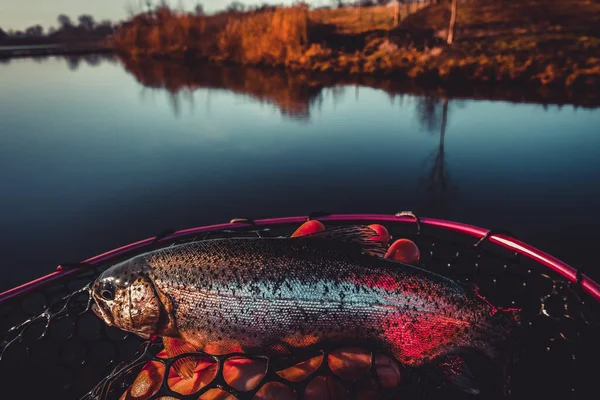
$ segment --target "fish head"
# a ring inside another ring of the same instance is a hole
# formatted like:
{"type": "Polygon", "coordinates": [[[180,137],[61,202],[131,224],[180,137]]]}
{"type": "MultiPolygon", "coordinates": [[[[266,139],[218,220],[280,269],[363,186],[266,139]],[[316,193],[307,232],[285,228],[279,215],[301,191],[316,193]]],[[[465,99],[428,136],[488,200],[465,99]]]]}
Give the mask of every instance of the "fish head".
{"type": "Polygon", "coordinates": [[[126,331],[134,333],[144,338],[148,338],[152,335],[158,333],[161,316],[163,309],[161,302],[154,284],[148,273],[149,267],[140,259],[133,259],[115,265],[102,273],[92,285],[91,291],[94,302],[91,310],[109,326],[114,326],[126,331]]]}

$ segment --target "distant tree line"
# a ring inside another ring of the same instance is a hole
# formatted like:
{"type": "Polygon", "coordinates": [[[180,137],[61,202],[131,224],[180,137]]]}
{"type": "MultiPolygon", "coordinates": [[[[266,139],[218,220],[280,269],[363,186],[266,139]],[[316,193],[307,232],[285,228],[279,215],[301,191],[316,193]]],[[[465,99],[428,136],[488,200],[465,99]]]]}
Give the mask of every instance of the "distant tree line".
{"type": "Polygon", "coordinates": [[[78,18],[77,23],[72,22],[68,15],[60,14],[57,19],[59,24],[59,28],[54,34],[61,32],[72,34],[87,33],[93,33],[100,36],[109,35],[114,31],[113,23],[111,21],[107,20],[96,22],[93,16],[86,14],[80,15],[78,18]]]}
{"type": "Polygon", "coordinates": [[[63,39],[75,37],[104,37],[114,33],[115,28],[112,22],[106,19],[97,23],[92,15],[85,14],[78,17],[76,22],[73,22],[69,16],[62,14],[57,17],[59,28],[51,27],[45,32],[44,28],[38,24],[29,27],[22,31],[20,30],[15,31],[11,30],[6,32],[0,28],[0,39],[11,38],[50,38],[63,39]]]}

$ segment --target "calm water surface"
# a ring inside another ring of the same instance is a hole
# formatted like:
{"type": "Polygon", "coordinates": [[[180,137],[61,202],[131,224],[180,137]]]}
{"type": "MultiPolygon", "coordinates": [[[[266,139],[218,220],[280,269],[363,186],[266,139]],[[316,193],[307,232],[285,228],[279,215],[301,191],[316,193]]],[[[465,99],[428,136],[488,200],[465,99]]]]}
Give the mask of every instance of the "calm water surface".
{"type": "Polygon", "coordinates": [[[138,71],[111,60],[89,59],[14,60],[0,65],[0,236],[0,291],[53,270],[61,262],[76,261],[171,228],[175,229],[228,221],[233,217],[247,216],[255,218],[305,214],[319,210],[344,213],[392,213],[403,210],[493,228],[503,228],[576,266],[585,265],[591,276],[598,278],[597,245],[600,210],[600,110],[487,101],[457,100],[394,94],[367,87],[343,86],[324,88],[294,83],[292,77],[220,74],[214,79],[201,73],[191,89],[181,90],[180,75],[164,70],[138,71]]]}

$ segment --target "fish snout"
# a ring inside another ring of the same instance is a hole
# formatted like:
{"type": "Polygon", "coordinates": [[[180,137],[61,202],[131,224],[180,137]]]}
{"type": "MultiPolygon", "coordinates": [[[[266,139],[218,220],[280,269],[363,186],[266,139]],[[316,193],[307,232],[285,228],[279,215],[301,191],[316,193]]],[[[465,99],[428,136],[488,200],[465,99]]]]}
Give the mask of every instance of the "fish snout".
{"type": "Polygon", "coordinates": [[[105,310],[95,301],[92,305],[91,308],[92,311],[109,326],[113,326],[114,324],[111,317],[109,313],[105,310]]]}

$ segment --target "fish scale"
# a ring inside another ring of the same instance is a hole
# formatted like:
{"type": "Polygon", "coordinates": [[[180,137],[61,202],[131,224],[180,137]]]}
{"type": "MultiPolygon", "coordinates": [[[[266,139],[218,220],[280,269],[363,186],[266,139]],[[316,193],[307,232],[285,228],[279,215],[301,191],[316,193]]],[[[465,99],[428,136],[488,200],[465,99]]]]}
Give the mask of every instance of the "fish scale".
{"type": "MultiPolygon", "coordinates": [[[[294,332],[325,340],[353,340],[380,339],[386,325],[393,316],[416,324],[419,317],[428,320],[430,314],[453,317],[462,322],[473,323],[484,313],[484,305],[472,315],[464,311],[470,303],[461,288],[453,282],[413,268],[354,253],[335,252],[335,246],[318,246],[291,239],[260,239],[243,238],[198,242],[160,250],[145,257],[156,285],[162,292],[167,293],[174,302],[179,329],[188,341],[201,346],[209,342],[225,341],[250,347],[266,347],[294,332]],[[227,332],[219,333],[219,327],[241,325],[245,332],[261,340],[254,340],[227,332]],[[185,333],[191,326],[202,333],[199,338],[185,333]],[[374,284],[372,277],[377,277],[383,287],[374,284]],[[341,325],[338,330],[331,328],[335,325],[341,325]]],[[[416,364],[417,360],[403,359],[405,363],[416,364]]]]}

